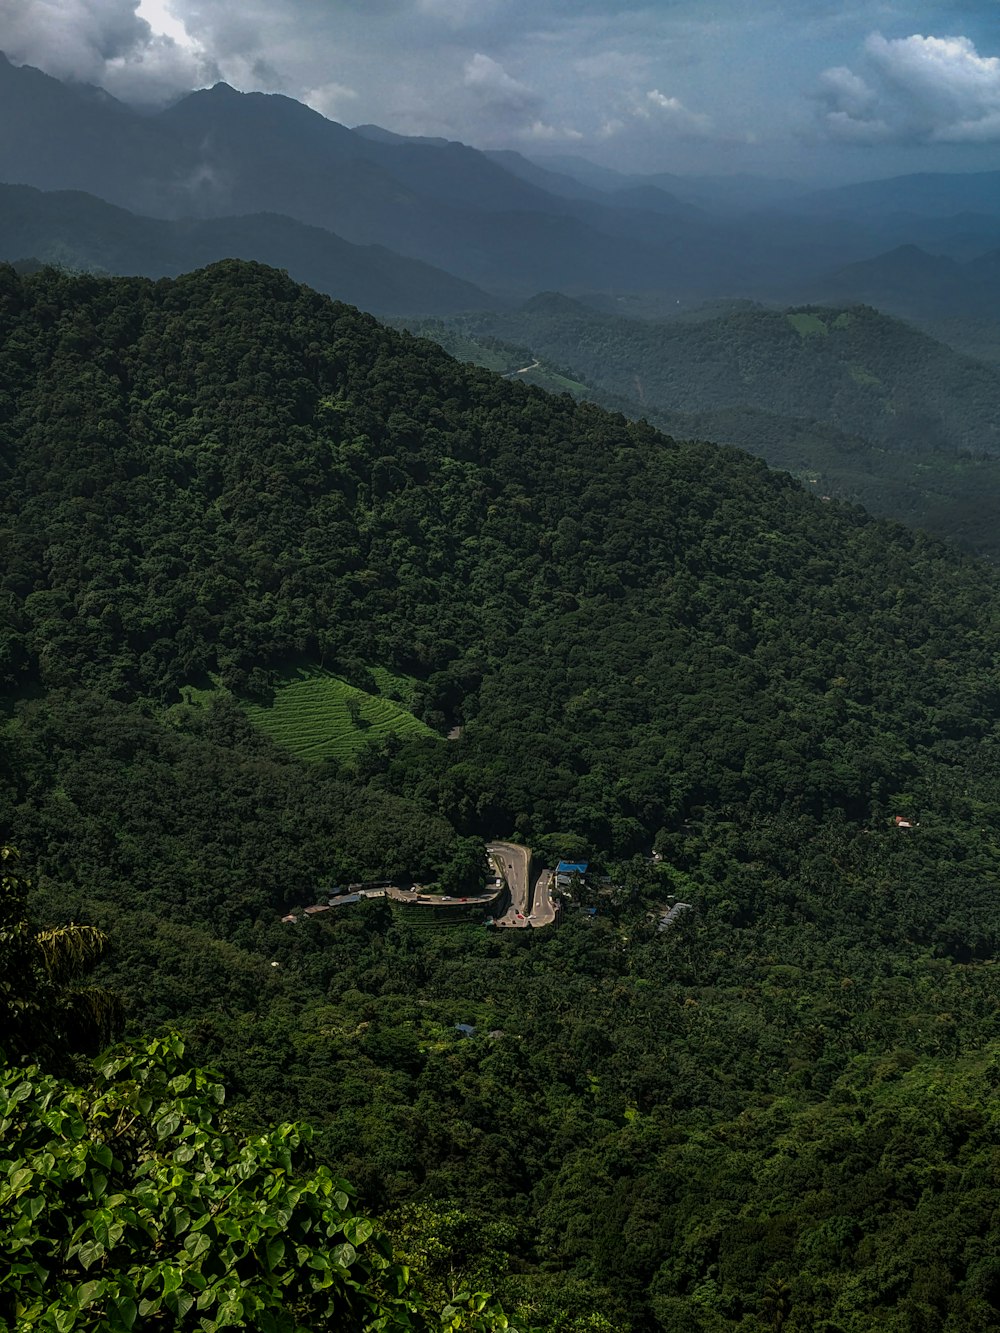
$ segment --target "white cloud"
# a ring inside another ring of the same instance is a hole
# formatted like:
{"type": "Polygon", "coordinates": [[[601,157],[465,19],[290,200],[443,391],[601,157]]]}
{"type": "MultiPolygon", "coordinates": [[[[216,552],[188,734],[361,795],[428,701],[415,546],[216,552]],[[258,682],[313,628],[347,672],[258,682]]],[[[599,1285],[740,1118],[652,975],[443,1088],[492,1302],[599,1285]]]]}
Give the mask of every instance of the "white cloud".
{"type": "Polygon", "coordinates": [[[148,23],[153,33],[159,36],[166,36],[182,47],[194,48],[198,45],[188,32],[182,20],[175,16],[166,0],[139,0],[136,10],[137,15],[148,23]]]}
{"type": "Polygon", "coordinates": [[[545,142],[569,141],[573,142],[582,140],[584,136],[581,132],[572,127],[551,125],[541,120],[535,120],[524,133],[523,137],[530,140],[545,142]]]}
{"type": "Polygon", "coordinates": [[[358,95],[357,91],[345,85],[332,81],[306,92],[301,100],[312,109],[329,118],[336,119],[346,104],[357,100],[358,95]]]}
{"type": "MultiPolygon", "coordinates": [[[[122,99],[151,103],[164,100],[179,90],[206,85],[219,77],[218,68],[201,46],[190,40],[180,41],[168,31],[169,23],[156,32],[133,0],[5,0],[0,9],[0,46],[15,63],[34,64],[56,77],[98,84],[122,99]]],[[[154,6],[155,15],[163,6],[154,6]]]]}
{"type": "Polygon", "coordinates": [[[484,91],[487,95],[497,95],[506,98],[516,98],[533,96],[528,88],[508,74],[501,64],[485,54],[477,53],[466,63],[464,74],[466,85],[475,89],[484,91]]]}
{"type": "Polygon", "coordinates": [[[892,40],[873,32],[863,46],[865,78],[845,67],[828,68],[821,77],[819,92],[823,123],[831,137],[864,142],[935,143],[1000,142],[1000,58],[981,55],[967,36],[934,37],[917,34],[892,40]]]}
{"type": "Polygon", "coordinates": [[[711,118],[703,113],[694,112],[687,107],[675,96],[669,96],[654,88],[646,92],[645,103],[637,106],[637,114],[645,117],[650,114],[649,108],[652,107],[657,119],[677,134],[701,136],[709,133],[712,126],[711,118]]]}
{"type": "Polygon", "coordinates": [[[841,113],[854,117],[860,118],[866,115],[876,103],[878,94],[859,76],[846,67],[841,66],[828,69],[821,74],[821,87],[825,94],[841,113]]]}
{"type": "Polygon", "coordinates": [[[464,85],[474,96],[482,111],[486,112],[501,127],[522,131],[540,118],[543,100],[528,86],[511,76],[499,62],[478,51],[464,66],[464,85]]]}

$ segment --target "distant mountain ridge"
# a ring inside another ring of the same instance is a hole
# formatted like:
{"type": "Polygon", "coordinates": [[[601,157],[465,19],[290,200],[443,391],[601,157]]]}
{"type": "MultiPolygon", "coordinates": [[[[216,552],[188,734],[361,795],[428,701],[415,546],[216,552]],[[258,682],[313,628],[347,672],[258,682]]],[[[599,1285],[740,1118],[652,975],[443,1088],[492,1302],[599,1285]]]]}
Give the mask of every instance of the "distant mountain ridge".
{"type": "MultiPolygon", "coordinates": [[[[584,292],[656,294],[662,305],[725,297],[785,300],[826,275],[910,241],[959,257],[1000,245],[1000,208],[983,210],[991,181],[935,178],[892,203],[894,182],[870,183],[835,208],[818,193],[798,200],[794,183],[737,177],[626,176],[565,158],[541,165],[513,152],[481,152],[458,142],[398,134],[369,125],[354,131],[283,95],[238,92],[225,84],[191,93],[156,115],[140,114],[98,90],[60,82],[32,68],[0,60],[0,74],[0,181],[49,191],[80,190],[144,217],[178,221],[280,212],[296,222],[324,229],[355,245],[379,245],[404,257],[431,265],[497,295],[520,299],[545,288],[584,292]],[[904,202],[930,200],[927,215],[906,214],[904,202]],[[949,217],[942,201],[952,186],[959,217],[949,217]]],[[[270,251],[254,257],[280,263],[270,251]]]]}
{"type": "MultiPolygon", "coordinates": [[[[441,344],[454,357],[506,373],[511,377],[555,393],[570,393],[636,420],[643,419],[677,439],[705,440],[737,447],[764,459],[771,467],[791,472],[815,495],[860,504],[875,516],[902,522],[954,542],[969,551],[1000,563],[1000,539],[995,520],[1000,508],[1000,455],[946,453],[921,447],[919,439],[907,439],[904,454],[897,446],[875,444],[821,421],[743,405],[686,411],[660,407],[593,384],[574,365],[557,364],[542,352],[487,336],[476,338],[474,317],[455,320],[405,320],[404,326],[441,344]]],[[[525,306],[542,314],[571,316],[580,305],[566,297],[547,293],[525,306]]],[[[684,323],[705,323],[748,311],[737,302],[720,311],[718,303],[689,315],[684,323]]]]}
{"type": "Polygon", "coordinates": [[[411,312],[446,314],[487,307],[496,303],[480,288],[416,260],[404,258],[378,246],[356,246],[323,229],[311,227],[272,212],[214,219],[165,220],[142,217],[81,192],[43,192],[27,186],[0,185],[0,259],[12,261],[28,258],[92,272],[153,277],[175,276],[225,258],[256,259],[287,271],[296,280],[376,314],[399,314],[411,312]]]}
{"type": "Polygon", "coordinates": [[[910,213],[925,216],[943,216],[966,212],[1000,217],[1000,171],[969,173],[915,173],[882,180],[867,181],[810,192],[799,197],[795,206],[804,210],[831,210],[848,209],[854,213],[862,212],[874,214],[910,213]]]}
{"type": "Polygon", "coordinates": [[[1000,308],[1000,248],[970,260],[958,261],[948,256],[931,254],[915,245],[904,245],[868,260],[859,261],[830,276],[823,288],[825,298],[861,301],[900,313],[930,316],[936,315],[995,316],[1000,308]]]}
{"type": "Polygon", "coordinates": [[[483,153],[458,142],[403,136],[367,124],[354,132],[288,97],[238,92],[224,84],[190,94],[155,116],[140,115],[110,97],[4,61],[0,65],[0,120],[16,130],[0,139],[0,180],[45,189],[80,189],[141,215],[169,220],[247,215],[276,209],[300,223],[326,229],[354,244],[377,244],[498,293],[524,297],[548,287],[574,292],[660,292],[665,303],[719,296],[754,296],[872,256],[911,237],[880,217],[830,217],[819,207],[780,212],[794,185],[775,181],[620,176],[593,167],[590,181],[572,161],[540,167],[517,153],[483,153]],[[751,215],[768,203],[772,212],[751,215]]]}

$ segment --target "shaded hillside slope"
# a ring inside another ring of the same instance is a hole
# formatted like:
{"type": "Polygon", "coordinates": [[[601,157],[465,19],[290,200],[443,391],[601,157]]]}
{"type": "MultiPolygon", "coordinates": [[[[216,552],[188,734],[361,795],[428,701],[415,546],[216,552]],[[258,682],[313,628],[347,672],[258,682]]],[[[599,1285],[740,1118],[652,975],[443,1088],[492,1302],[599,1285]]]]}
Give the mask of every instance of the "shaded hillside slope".
{"type": "Polygon", "coordinates": [[[42,192],[26,186],[0,186],[0,257],[12,262],[29,256],[41,261],[89,271],[154,277],[173,276],[228,257],[255,260],[288,270],[292,278],[346,302],[380,314],[412,312],[449,313],[491,304],[484,291],[439,269],[373,245],[354,245],[321,228],[308,226],[275,213],[259,213],[241,217],[170,221],[141,217],[82,192],[42,192]]]}
{"type": "Polygon", "coordinates": [[[764,459],[770,466],[789,471],[824,500],[836,499],[862,505],[875,516],[904,522],[996,562],[1000,557],[1000,536],[995,519],[1000,507],[1000,456],[906,449],[904,458],[897,449],[877,446],[822,422],[743,406],[692,412],[673,411],[645,404],[586,382],[579,371],[536,356],[529,347],[506,343],[490,335],[474,336],[466,323],[408,319],[399,322],[410,331],[433,339],[457,358],[490,368],[554,394],[567,392],[638,420],[643,419],[674,436],[735,446],[764,459]]]}
{"type": "Polygon", "coordinates": [[[586,829],[622,848],[638,844],[693,804],[752,799],[761,806],[845,807],[859,815],[922,772],[916,753],[988,734],[994,714],[993,642],[983,638],[982,609],[992,577],[919,537],[819,502],[748,456],[706,445],[680,445],[642,425],[458,365],[433,346],[396,334],[261,267],[230,262],[169,283],[4,273],[5,590],[11,599],[8,677],[169,700],[210,672],[236,691],[267,692],[272,672],[289,659],[321,661],[356,684],[376,665],[420,678],[416,710],[441,729],[457,716],[470,723],[458,753],[477,756],[468,794],[454,799],[482,819],[586,829]]]}

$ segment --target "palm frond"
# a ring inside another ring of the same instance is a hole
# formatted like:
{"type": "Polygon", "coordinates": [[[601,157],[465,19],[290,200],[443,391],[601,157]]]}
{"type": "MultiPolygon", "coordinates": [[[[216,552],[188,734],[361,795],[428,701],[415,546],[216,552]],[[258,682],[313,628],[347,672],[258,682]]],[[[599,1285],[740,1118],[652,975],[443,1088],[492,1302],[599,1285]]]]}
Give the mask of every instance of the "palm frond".
{"type": "Polygon", "coordinates": [[[50,978],[54,980],[80,974],[100,958],[108,944],[108,937],[104,932],[93,926],[71,924],[66,926],[37,931],[34,936],[34,942],[41,954],[43,964],[50,978]]]}

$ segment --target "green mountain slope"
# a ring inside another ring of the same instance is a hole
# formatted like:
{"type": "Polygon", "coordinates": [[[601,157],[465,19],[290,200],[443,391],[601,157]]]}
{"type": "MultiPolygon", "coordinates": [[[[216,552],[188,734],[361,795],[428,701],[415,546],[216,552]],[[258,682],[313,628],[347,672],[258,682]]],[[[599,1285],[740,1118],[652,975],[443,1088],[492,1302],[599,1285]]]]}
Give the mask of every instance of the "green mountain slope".
{"type": "MultiPolygon", "coordinates": [[[[995,519],[1000,505],[1000,457],[977,454],[960,454],[907,448],[903,458],[897,448],[874,445],[857,435],[850,435],[824,422],[743,406],[685,412],[655,407],[584,381],[580,372],[488,334],[474,334],[478,320],[449,321],[430,319],[400,321],[409,330],[432,339],[459,359],[504,372],[508,376],[555,393],[567,393],[637,419],[643,419],[676,437],[704,440],[737,447],[764,459],[770,466],[789,471],[819,497],[860,504],[876,516],[903,522],[996,561],[1000,556],[1000,536],[995,519]]],[[[720,313],[708,306],[696,316],[706,321],[720,313]]]]}
{"type": "Polygon", "coordinates": [[[746,453],[662,436],[649,426],[473,368],[256,265],[231,262],[169,282],[0,271],[0,482],[5,710],[0,728],[0,818],[32,869],[40,915],[107,927],[118,950],[109,975],[129,994],[135,1028],[180,1023],[195,1057],[222,1067],[246,1122],[304,1117],[317,1124],[316,1153],[365,1189],[405,1254],[423,1254],[443,1287],[496,1288],[525,1324],[580,1333],[792,1328],[976,1330],[997,1319],[995,1215],[996,948],[1000,934],[1000,604],[995,571],[921,535],[816,497],[746,453]],[[292,924],[279,918],[354,879],[410,874],[453,886],[482,874],[482,838],[517,835],[544,856],[591,857],[594,873],[558,929],[416,931],[389,903],[358,903],[292,924]],[[242,705],[270,705],[290,666],[309,663],[371,696],[393,690],[438,735],[462,721],[460,739],[395,734],[344,757],[306,763],[262,734],[231,699],[185,704],[181,690],[218,678],[242,705]],[[692,905],[680,925],[656,928],[673,897],[692,905]]]}
{"type": "Polygon", "coordinates": [[[468,324],[471,329],[531,347],[534,353],[574,367],[591,384],[637,401],[648,409],[693,412],[744,406],[787,416],[813,419],[879,446],[900,450],[990,453],[1000,452],[1000,391],[993,369],[957,353],[899,321],[862,306],[845,310],[807,308],[797,313],[757,309],[735,310],[716,319],[637,321],[601,315],[565,297],[546,295],[530,301],[519,310],[468,324]]]}
{"type": "MultiPolygon", "coordinates": [[[[228,263],[170,284],[6,274],[6,592],[15,599],[8,672],[52,686],[81,683],[125,696],[175,700],[179,687],[212,673],[236,691],[265,692],[286,660],[315,659],[364,688],[368,662],[420,678],[416,710],[442,728],[457,715],[481,727],[483,762],[501,765],[502,808],[560,828],[581,820],[622,847],[638,844],[686,802],[749,797],[768,805],[868,807],[873,780],[892,790],[903,781],[891,757],[904,734],[925,745],[950,735],[951,683],[966,669],[931,646],[955,640],[948,616],[978,618],[986,573],[962,569],[929,542],[900,534],[878,554],[883,532],[862,515],[824,506],[747,456],[664,440],[646,427],[470,369],[259,267],[228,263]],[[857,752],[816,765],[815,747],[848,716],[859,723],[898,707],[900,734],[881,757],[863,727],[857,752]],[[681,767],[648,801],[632,791],[628,775],[652,735],[664,741],[657,771],[681,767]],[[912,682],[885,648],[898,632],[934,665],[912,682]],[[788,710],[809,710],[782,765],[771,751],[788,710]],[[519,791],[530,764],[522,737],[537,736],[560,782],[543,770],[519,791]],[[797,624],[807,606],[826,630],[800,645],[797,624]],[[702,721],[703,691],[719,676],[718,716],[702,721]],[[608,765],[596,806],[582,773],[608,765]],[[696,663],[699,681],[690,712],[685,673],[696,663]],[[719,739],[712,763],[695,761],[712,733],[719,739]],[[928,594],[925,565],[950,591],[928,594]],[[525,682],[538,676],[544,707],[525,682]],[[791,673],[804,650],[812,665],[791,673]]],[[[960,732],[979,735],[991,713],[985,702],[979,718],[962,706],[960,732]]],[[[827,340],[784,324],[798,343],[827,340]]]]}

